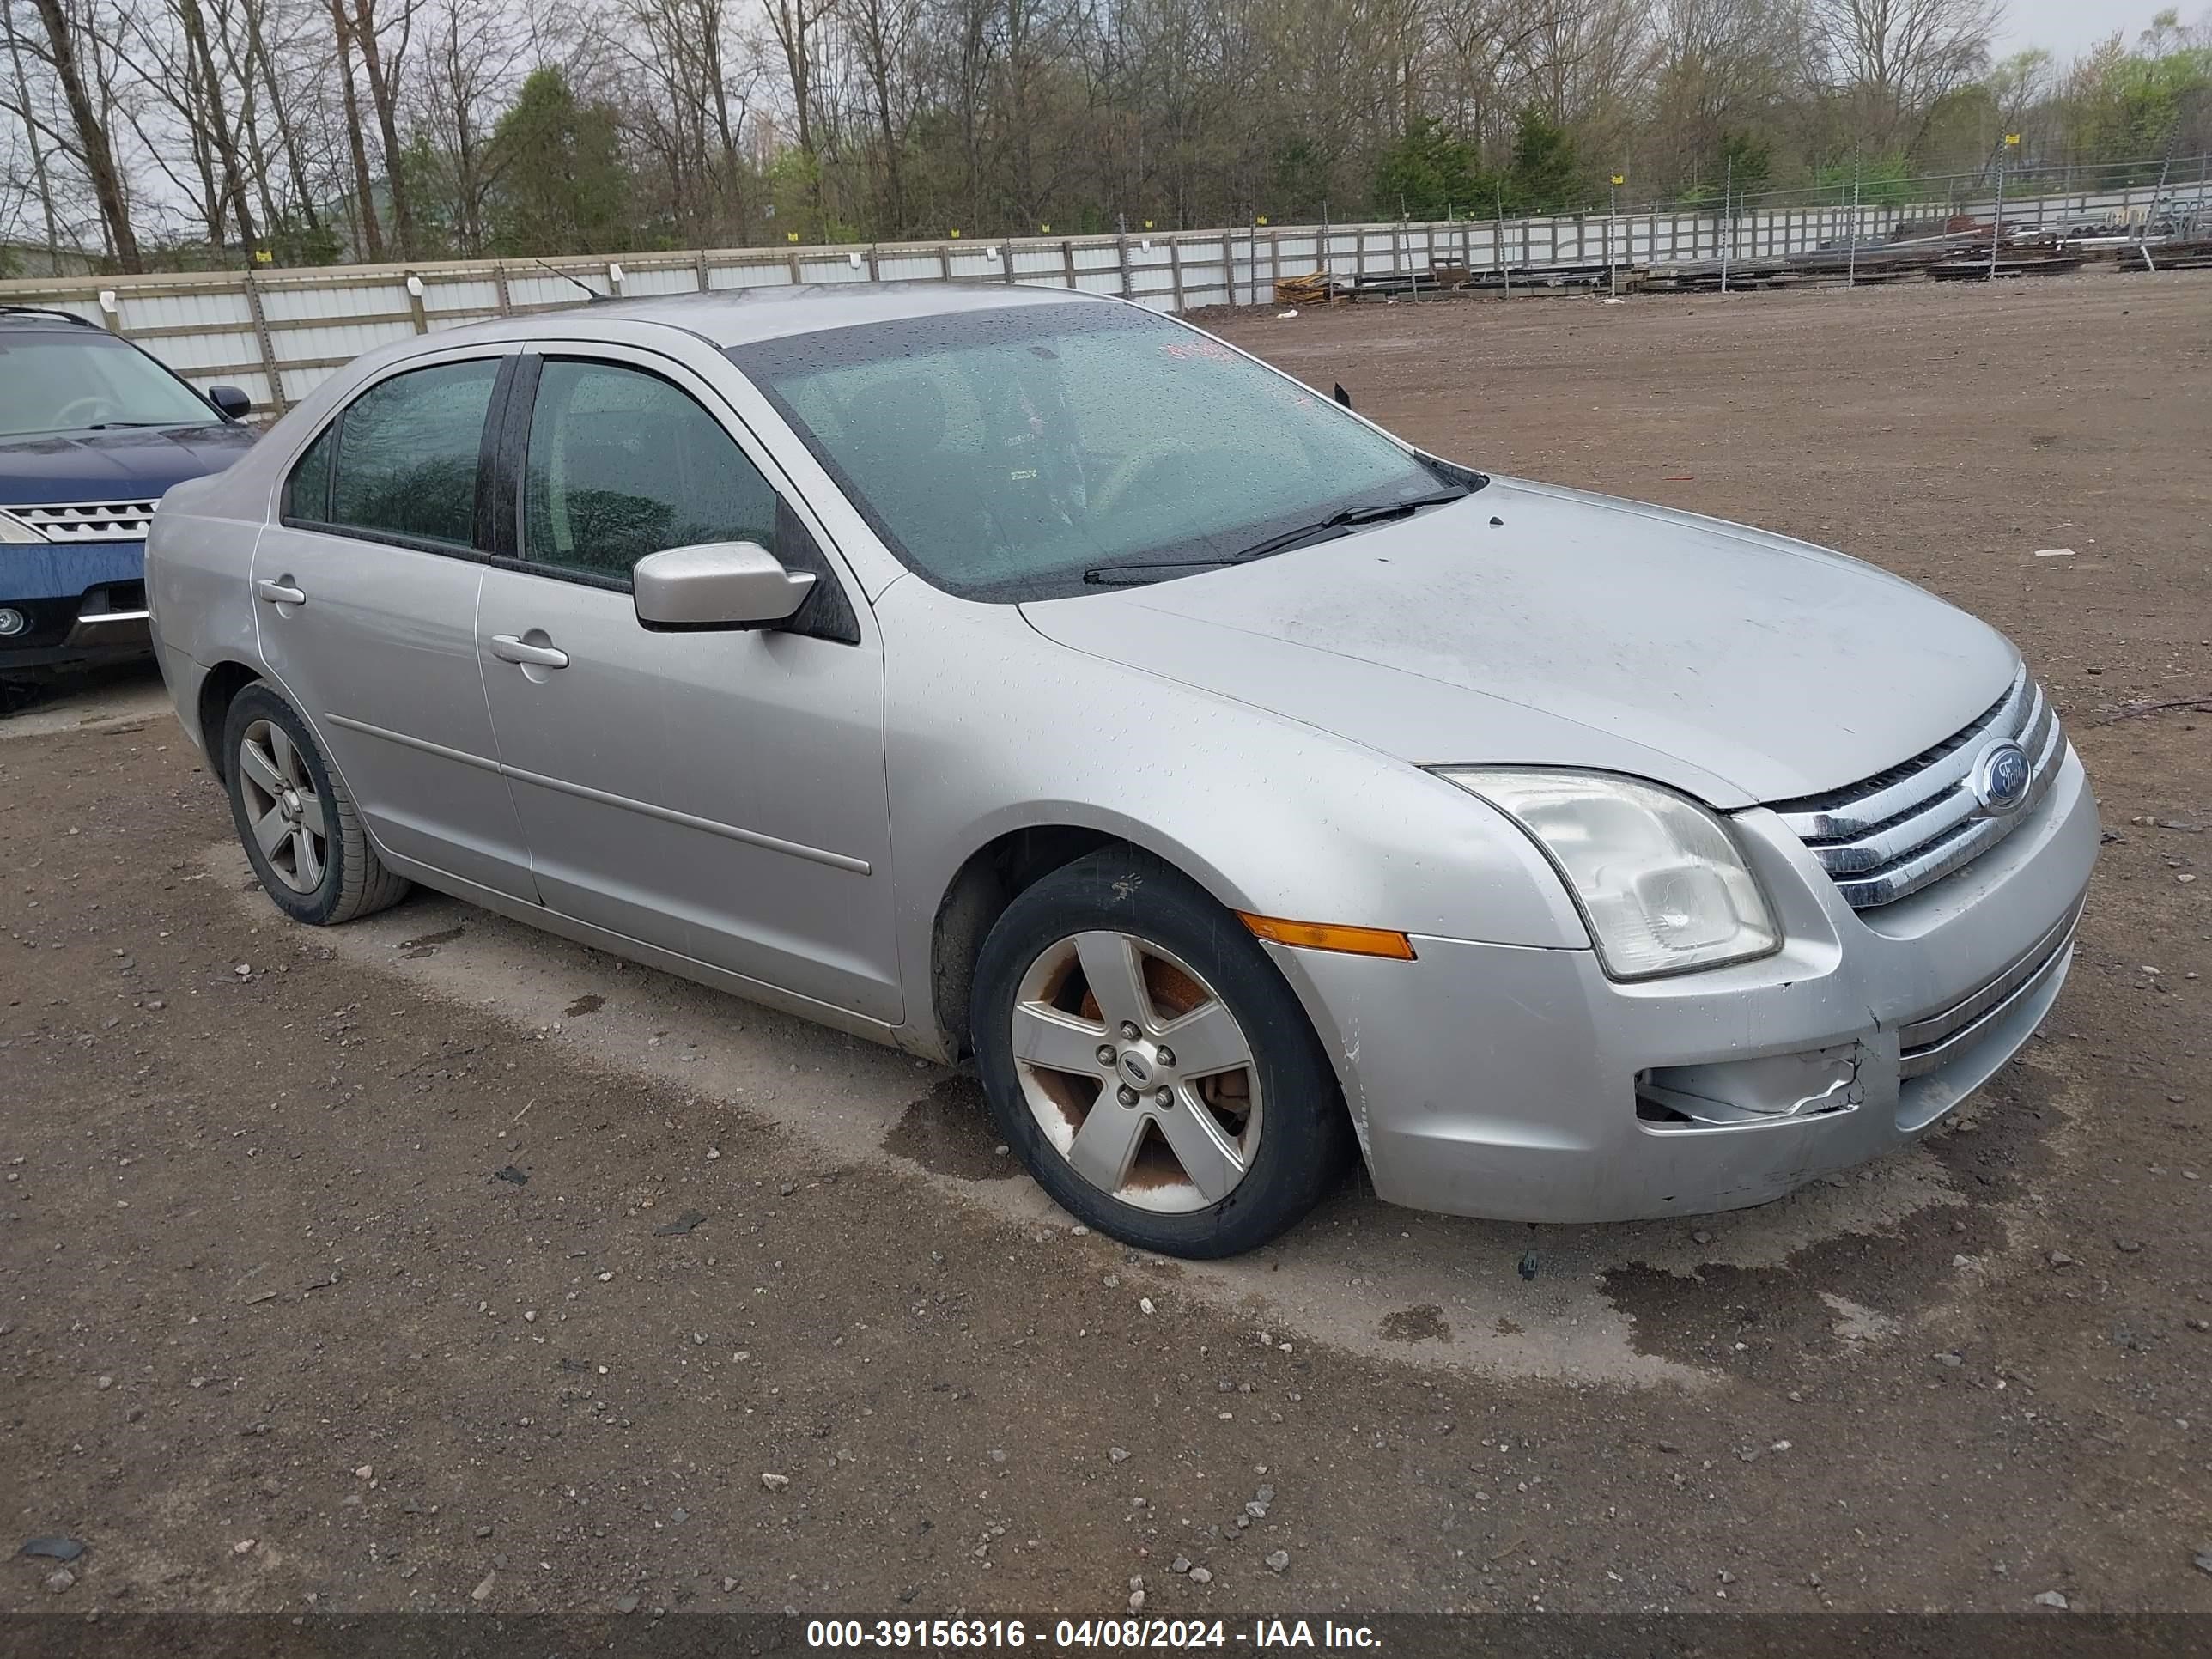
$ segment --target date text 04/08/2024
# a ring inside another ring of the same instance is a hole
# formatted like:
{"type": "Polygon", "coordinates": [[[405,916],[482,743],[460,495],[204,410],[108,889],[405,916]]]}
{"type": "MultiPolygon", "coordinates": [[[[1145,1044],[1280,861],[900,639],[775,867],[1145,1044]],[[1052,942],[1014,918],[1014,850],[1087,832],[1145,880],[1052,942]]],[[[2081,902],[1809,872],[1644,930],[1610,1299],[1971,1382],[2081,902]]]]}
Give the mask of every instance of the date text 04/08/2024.
{"type": "Polygon", "coordinates": [[[1233,1644],[1254,1650],[1299,1649],[1379,1650],[1382,1641],[1370,1626],[1259,1618],[1244,1629],[1231,1629],[1224,1620],[1119,1618],[1027,1622],[1020,1620],[810,1620],[805,1634],[810,1648],[866,1650],[1018,1649],[1035,1644],[1059,1649],[1224,1649],[1233,1644]]]}

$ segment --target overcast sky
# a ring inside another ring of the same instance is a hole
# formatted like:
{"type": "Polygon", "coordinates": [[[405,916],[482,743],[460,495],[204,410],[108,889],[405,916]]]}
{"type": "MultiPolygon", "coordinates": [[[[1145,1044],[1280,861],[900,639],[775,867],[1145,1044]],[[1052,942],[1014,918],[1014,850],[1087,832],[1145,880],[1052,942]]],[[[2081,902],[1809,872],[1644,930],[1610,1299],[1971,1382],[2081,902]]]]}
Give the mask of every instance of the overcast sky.
{"type": "MultiPolygon", "coordinates": [[[[2007,19],[1997,46],[1997,57],[2035,46],[2050,49],[2062,63],[2119,30],[2124,31],[2130,46],[2151,17],[2173,0],[2009,0],[2007,19]]],[[[2185,21],[2203,15],[2203,0],[2179,6],[2185,21]]]]}

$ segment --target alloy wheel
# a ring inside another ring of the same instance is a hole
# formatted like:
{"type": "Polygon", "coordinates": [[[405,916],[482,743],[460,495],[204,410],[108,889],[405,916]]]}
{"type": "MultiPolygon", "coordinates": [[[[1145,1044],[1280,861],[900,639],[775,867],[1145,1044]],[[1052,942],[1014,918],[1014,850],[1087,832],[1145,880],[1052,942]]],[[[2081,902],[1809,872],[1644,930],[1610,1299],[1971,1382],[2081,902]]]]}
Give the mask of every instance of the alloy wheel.
{"type": "Polygon", "coordinates": [[[321,885],[327,864],[327,825],[324,805],[297,744],[282,727],[268,720],[256,720],[246,727],[238,752],[238,775],[249,828],[268,865],[289,888],[303,895],[313,894],[321,885]]]}
{"type": "Polygon", "coordinates": [[[1250,1042],[1230,1007],[1196,970],[1156,944],[1122,933],[1101,930],[1075,933],[1048,946],[1032,961],[1018,988],[1012,1013],[1012,1051],[1024,1100],[1048,1144],[1089,1184],[1128,1205],[1162,1212],[1186,1213],[1218,1204],[1246,1177],[1259,1146],[1264,1104],[1250,1042]]]}

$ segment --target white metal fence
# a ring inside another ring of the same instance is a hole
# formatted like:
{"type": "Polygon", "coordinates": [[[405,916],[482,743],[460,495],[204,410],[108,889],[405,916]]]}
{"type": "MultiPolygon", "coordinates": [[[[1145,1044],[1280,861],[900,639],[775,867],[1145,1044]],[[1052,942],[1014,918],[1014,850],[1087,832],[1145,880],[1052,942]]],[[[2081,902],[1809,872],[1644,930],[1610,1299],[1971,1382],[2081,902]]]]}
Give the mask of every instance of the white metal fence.
{"type": "MultiPolygon", "coordinates": [[[[1850,239],[1879,242],[1899,225],[1955,213],[1990,216],[1995,205],[1987,200],[1859,208],[1795,207],[1723,213],[1654,210],[1506,220],[1280,228],[1257,225],[1177,233],[652,253],[604,258],[450,262],[274,271],[0,281],[0,303],[68,309],[139,343],[195,383],[240,385],[261,410],[283,411],[354,356],[399,338],[495,316],[520,315],[584,303],[570,277],[628,297],[804,283],[924,279],[1046,283],[1130,299],[1166,311],[1270,302],[1275,279],[1321,270],[1345,278],[1460,264],[1474,270],[1602,264],[1641,265],[1731,256],[1744,258],[1799,253],[1850,239]]],[[[2008,198],[2007,222],[2057,224],[2114,217],[2139,220],[2154,205],[2152,190],[2008,198]]],[[[2200,182],[2184,193],[2201,200],[2209,188],[2200,182]]]]}

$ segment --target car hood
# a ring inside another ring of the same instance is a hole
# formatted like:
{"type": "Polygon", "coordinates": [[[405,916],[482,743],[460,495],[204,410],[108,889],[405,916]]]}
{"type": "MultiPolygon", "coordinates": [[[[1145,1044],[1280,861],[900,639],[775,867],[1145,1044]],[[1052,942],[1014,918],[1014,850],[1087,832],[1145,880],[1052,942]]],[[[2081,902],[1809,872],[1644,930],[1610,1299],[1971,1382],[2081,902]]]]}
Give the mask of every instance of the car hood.
{"type": "Polygon", "coordinates": [[[1024,605],[1030,623],[1060,644],[1247,703],[1416,763],[1543,764],[1618,771],[1655,778],[1724,808],[1813,794],[1863,780],[1948,738],[1997,701],[2018,670],[2017,653],[1990,627],[1897,577],[1837,553],[1720,520],[1520,481],[1498,479],[1464,501],[1416,518],[1239,567],[1118,592],[1024,605]]]}
{"type": "Polygon", "coordinates": [[[225,470],[250,448],[258,434],[241,424],[213,422],[204,425],[118,428],[0,439],[0,505],[59,503],[114,499],[155,500],[177,482],[225,470]]]}

